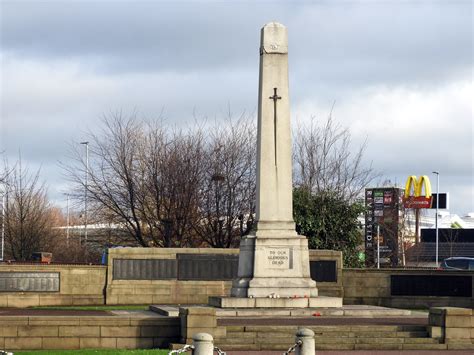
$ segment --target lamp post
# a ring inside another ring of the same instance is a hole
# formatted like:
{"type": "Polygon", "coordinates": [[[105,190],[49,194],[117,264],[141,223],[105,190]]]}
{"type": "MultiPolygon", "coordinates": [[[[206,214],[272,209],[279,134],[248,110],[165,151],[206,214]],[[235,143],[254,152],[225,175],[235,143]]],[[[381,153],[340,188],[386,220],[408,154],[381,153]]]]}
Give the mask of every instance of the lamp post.
{"type": "Polygon", "coordinates": [[[67,213],[66,220],[67,224],[66,235],[66,243],[68,247],[69,245],[69,236],[70,222],[70,218],[69,201],[69,193],[66,194],[67,200],[67,213]]]}
{"type": "Polygon", "coordinates": [[[86,151],[86,164],[85,179],[84,200],[84,235],[85,243],[87,243],[88,236],[87,235],[87,225],[88,221],[87,216],[87,205],[88,182],[89,162],[89,143],[88,141],[84,141],[79,144],[85,145],[86,151]]]}
{"type": "Polygon", "coordinates": [[[435,171],[431,172],[436,175],[437,179],[436,204],[435,226],[436,232],[436,264],[437,268],[439,264],[439,239],[438,222],[438,218],[439,198],[440,196],[439,191],[439,172],[435,171]]]}
{"type": "Polygon", "coordinates": [[[2,217],[1,236],[1,257],[0,261],[3,261],[4,259],[4,247],[5,229],[5,193],[3,190],[2,195],[2,217]]]}

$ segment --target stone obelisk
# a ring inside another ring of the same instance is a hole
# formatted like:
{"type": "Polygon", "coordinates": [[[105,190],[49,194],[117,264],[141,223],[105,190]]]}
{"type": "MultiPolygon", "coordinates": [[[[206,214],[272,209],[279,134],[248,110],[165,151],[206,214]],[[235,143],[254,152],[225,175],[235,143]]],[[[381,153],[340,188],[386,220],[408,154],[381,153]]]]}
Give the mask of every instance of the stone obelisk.
{"type": "Polygon", "coordinates": [[[304,236],[297,235],[293,218],[292,203],[292,156],[288,72],[288,46],[287,29],[281,24],[273,22],[264,26],[261,31],[258,118],[257,200],[256,227],[251,234],[242,238],[240,248],[238,279],[234,280],[231,295],[235,297],[317,297],[316,283],[310,278],[308,243],[304,236]]]}

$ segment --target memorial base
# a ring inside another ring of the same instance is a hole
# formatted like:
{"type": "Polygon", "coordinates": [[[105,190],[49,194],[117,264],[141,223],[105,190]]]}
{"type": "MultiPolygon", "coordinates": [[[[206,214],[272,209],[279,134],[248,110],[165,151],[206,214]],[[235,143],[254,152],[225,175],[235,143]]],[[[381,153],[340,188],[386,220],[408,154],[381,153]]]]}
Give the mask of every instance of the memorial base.
{"type": "Polygon", "coordinates": [[[243,308],[247,309],[252,308],[338,308],[342,307],[342,298],[319,296],[320,297],[298,298],[265,298],[261,297],[251,298],[225,297],[209,297],[209,305],[218,308],[243,308]]]}
{"type": "Polygon", "coordinates": [[[269,223],[259,222],[256,231],[249,235],[242,238],[240,246],[238,278],[233,281],[231,292],[231,297],[242,298],[274,299],[309,298],[316,298],[318,294],[316,282],[310,277],[308,242],[304,236],[297,235],[294,229],[294,222],[282,223],[277,222],[269,223]]]}

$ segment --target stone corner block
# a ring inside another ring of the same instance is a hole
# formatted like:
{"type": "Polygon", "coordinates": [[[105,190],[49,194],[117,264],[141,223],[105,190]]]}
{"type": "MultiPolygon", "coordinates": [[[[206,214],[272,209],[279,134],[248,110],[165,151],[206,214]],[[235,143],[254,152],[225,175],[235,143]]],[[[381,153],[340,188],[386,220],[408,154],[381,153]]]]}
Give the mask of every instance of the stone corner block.
{"type": "Polygon", "coordinates": [[[466,316],[470,316],[474,313],[472,313],[472,309],[467,308],[455,307],[431,307],[429,311],[430,314],[443,314],[449,316],[453,315],[466,316]]]}
{"type": "MultiPolygon", "coordinates": [[[[216,312],[216,309],[212,307],[200,306],[197,307],[189,307],[183,308],[187,311],[186,312],[185,314],[189,316],[190,315],[195,316],[193,315],[199,316],[203,315],[210,316],[215,316],[216,312]]],[[[180,315],[181,313],[181,307],[180,309],[180,315]]]]}
{"type": "Polygon", "coordinates": [[[445,311],[447,316],[453,315],[460,316],[471,316],[472,314],[472,309],[467,308],[453,307],[445,307],[445,311]]]}
{"type": "Polygon", "coordinates": [[[444,328],[439,326],[429,326],[428,329],[428,331],[430,338],[444,338],[444,328]]]}
{"type": "Polygon", "coordinates": [[[471,316],[459,315],[450,315],[445,317],[445,327],[460,328],[470,328],[471,326],[471,316]]]}
{"type": "Polygon", "coordinates": [[[471,329],[469,328],[445,328],[445,339],[470,339],[471,337],[471,329]]]}

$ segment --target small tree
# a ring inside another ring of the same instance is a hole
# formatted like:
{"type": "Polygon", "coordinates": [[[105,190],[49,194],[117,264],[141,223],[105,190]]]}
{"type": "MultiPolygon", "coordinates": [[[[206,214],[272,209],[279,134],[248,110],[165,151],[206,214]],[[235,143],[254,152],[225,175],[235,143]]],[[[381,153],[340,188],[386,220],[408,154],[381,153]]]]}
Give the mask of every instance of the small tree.
{"type": "Polygon", "coordinates": [[[355,203],[349,202],[343,199],[335,193],[326,192],[312,193],[306,188],[301,187],[294,189],[293,195],[294,217],[296,224],[297,233],[308,237],[309,247],[313,249],[326,249],[343,251],[344,265],[347,267],[356,267],[361,266],[358,257],[357,248],[363,241],[361,225],[357,218],[364,211],[364,207],[359,203],[355,203]]]}
{"type": "Polygon", "coordinates": [[[149,127],[144,149],[145,185],[141,195],[142,217],[147,225],[155,245],[165,247],[183,247],[197,243],[193,240],[194,232],[194,227],[198,218],[199,193],[203,174],[203,167],[205,160],[205,152],[203,132],[199,129],[185,133],[181,131],[174,131],[170,135],[161,125],[149,127]]]}
{"type": "Polygon", "coordinates": [[[53,225],[54,217],[54,212],[47,199],[46,190],[45,186],[39,182],[39,171],[34,174],[32,174],[22,166],[21,159],[13,168],[9,169],[7,163],[5,163],[5,171],[11,171],[5,178],[4,184],[6,185],[5,198],[5,215],[4,219],[5,237],[5,259],[11,258],[15,260],[24,261],[30,259],[33,252],[40,251],[47,246],[51,245],[50,242],[54,235],[53,225]]]}
{"type": "Polygon", "coordinates": [[[212,247],[225,248],[238,246],[240,236],[249,232],[253,222],[255,210],[256,172],[256,138],[254,125],[246,117],[242,117],[233,123],[229,118],[229,124],[225,126],[217,126],[212,129],[208,139],[206,158],[204,166],[200,197],[200,218],[195,229],[201,240],[212,247]]]}
{"type": "Polygon", "coordinates": [[[330,114],[323,126],[317,126],[313,117],[310,124],[299,127],[296,132],[294,147],[294,165],[295,185],[303,187],[314,194],[326,193],[348,201],[354,201],[363,191],[368,184],[378,177],[370,165],[364,167],[363,158],[366,146],[365,142],[357,149],[351,149],[351,136],[349,130],[340,126],[334,122],[330,114]]]}

